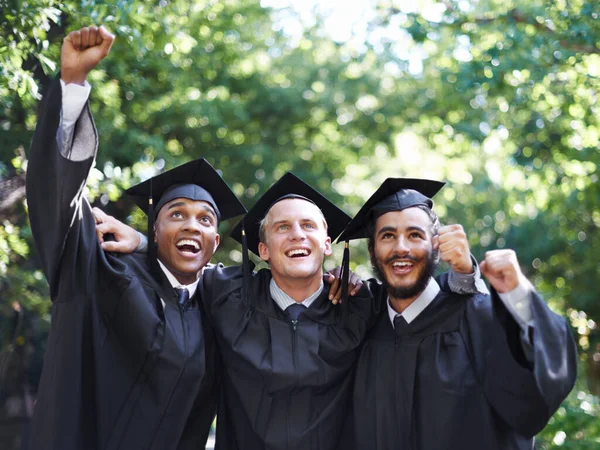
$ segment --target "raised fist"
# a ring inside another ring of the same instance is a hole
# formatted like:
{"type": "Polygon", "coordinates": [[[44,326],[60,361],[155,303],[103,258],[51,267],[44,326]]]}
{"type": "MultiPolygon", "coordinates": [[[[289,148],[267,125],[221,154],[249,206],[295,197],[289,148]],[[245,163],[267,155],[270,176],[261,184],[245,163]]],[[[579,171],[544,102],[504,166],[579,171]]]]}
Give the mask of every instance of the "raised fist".
{"type": "Polygon", "coordinates": [[[104,26],[99,27],[91,26],[69,33],[65,38],[61,50],[61,78],[66,84],[75,83],[83,85],[89,72],[98,65],[99,62],[108,55],[113,42],[115,38],[104,26]]]}

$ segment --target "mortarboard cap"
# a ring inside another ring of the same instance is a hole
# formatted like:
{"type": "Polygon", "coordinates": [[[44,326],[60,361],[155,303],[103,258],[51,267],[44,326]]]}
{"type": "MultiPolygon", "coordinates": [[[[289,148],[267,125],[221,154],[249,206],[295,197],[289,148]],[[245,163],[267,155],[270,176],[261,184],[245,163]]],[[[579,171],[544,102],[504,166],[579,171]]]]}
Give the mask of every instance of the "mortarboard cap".
{"type": "Polygon", "coordinates": [[[149,220],[154,220],[161,207],[168,202],[176,198],[187,198],[193,200],[206,201],[212,205],[219,220],[224,220],[244,214],[246,210],[219,174],[204,158],[200,158],[155,176],[125,191],[135,203],[149,216],[149,220]]]}
{"type": "Polygon", "coordinates": [[[422,179],[402,178],[388,178],[372,196],[367,201],[352,220],[339,238],[339,240],[350,240],[368,237],[368,227],[371,222],[387,212],[403,210],[407,208],[422,205],[431,209],[433,205],[431,198],[446,184],[439,181],[422,179]]]}
{"type": "Polygon", "coordinates": [[[328,225],[328,234],[333,242],[344,229],[350,220],[349,216],[321,194],[292,173],[288,172],[269,188],[231,232],[231,237],[242,244],[242,228],[245,228],[246,239],[248,249],[258,255],[259,233],[260,223],[274,204],[288,198],[300,198],[315,204],[322,212],[328,225]]]}

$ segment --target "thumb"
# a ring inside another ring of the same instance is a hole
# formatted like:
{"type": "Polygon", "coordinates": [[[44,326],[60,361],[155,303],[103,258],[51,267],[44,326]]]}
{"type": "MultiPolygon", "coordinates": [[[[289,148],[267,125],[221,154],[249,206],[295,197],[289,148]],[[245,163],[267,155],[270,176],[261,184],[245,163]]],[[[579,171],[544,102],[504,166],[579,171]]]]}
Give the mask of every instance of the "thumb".
{"type": "Polygon", "coordinates": [[[480,265],[480,270],[482,274],[487,275],[488,271],[488,267],[486,262],[484,259],[482,262],[481,260],[479,267],[480,265]]]}

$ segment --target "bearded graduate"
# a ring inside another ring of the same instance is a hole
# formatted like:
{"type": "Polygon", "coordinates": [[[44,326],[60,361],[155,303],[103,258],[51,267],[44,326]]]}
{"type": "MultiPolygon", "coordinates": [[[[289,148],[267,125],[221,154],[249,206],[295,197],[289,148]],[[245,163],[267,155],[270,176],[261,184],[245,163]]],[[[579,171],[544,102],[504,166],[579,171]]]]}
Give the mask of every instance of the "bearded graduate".
{"type": "Polygon", "coordinates": [[[542,430],[574,385],[576,374],[576,348],[567,321],[550,310],[521,272],[515,252],[511,250],[488,251],[480,267],[491,286],[491,294],[459,295],[442,291],[433,276],[438,260],[438,254],[448,244],[438,237],[439,219],[432,210],[432,197],[444,184],[432,180],[387,179],[367,202],[348,226],[343,239],[367,238],[373,268],[381,282],[372,279],[368,284],[380,306],[379,317],[361,349],[357,365],[353,396],[353,410],[347,448],[378,450],[532,450],[535,434],[542,430]]]}
{"type": "Polygon", "coordinates": [[[86,100],[90,88],[86,81],[87,74],[109,53],[114,37],[104,28],[86,27],[65,37],[61,53],[62,77],[54,81],[44,99],[44,107],[31,146],[27,180],[27,197],[32,231],[50,289],[52,304],[52,322],[33,420],[31,448],[36,450],[153,449],[203,449],[214,418],[219,391],[220,365],[213,330],[205,315],[196,293],[199,274],[217,248],[220,238],[217,229],[219,221],[243,214],[245,210],[220,176],[204,159],[196,160],[153,178],[129,190],[129,195],[148,214],[151,248],[148,254],[115,255],[104,252],[97,238],[94,215],[82,192],[96,156],[98,137],[86,100]]]}

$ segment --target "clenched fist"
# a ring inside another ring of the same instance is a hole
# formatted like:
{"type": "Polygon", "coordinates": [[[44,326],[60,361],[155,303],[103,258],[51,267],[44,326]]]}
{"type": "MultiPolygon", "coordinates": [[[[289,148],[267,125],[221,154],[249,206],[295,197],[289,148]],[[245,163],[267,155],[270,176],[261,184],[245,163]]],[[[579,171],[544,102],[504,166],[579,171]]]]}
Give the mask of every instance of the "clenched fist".
{"type": "Polygon", "coordinates": [[[440,259],[448,263],[454,272],[458,273],[469,274],[473,273],[473,265],[470,254],[470,250],[466,234],[461,225],[457,224],[443,226],[439,228],[437,237],[434,238],[434,248],[439,249],[440,259]]]}
{"type": "Polygon", "coordinates": [[[480,264],[481,273],[486,276],[493,288],[500,293],[506,293],[512,291],[518,286],[520,281],[524,276],[521,271],[515,251],[508,249],[503,249],[499,250],[494,250],[486,252],[484,260],[480,264]]]}
{"type": "Polygon", "coordinates": [[[99,27],[91,26],[69,33],[65,38],[61,50],[61,79],[67,84],[74,83],[83,85],[89,72],[98,65],[100,61],[108,55],[115,38],[104,26],[99,27]]]}

